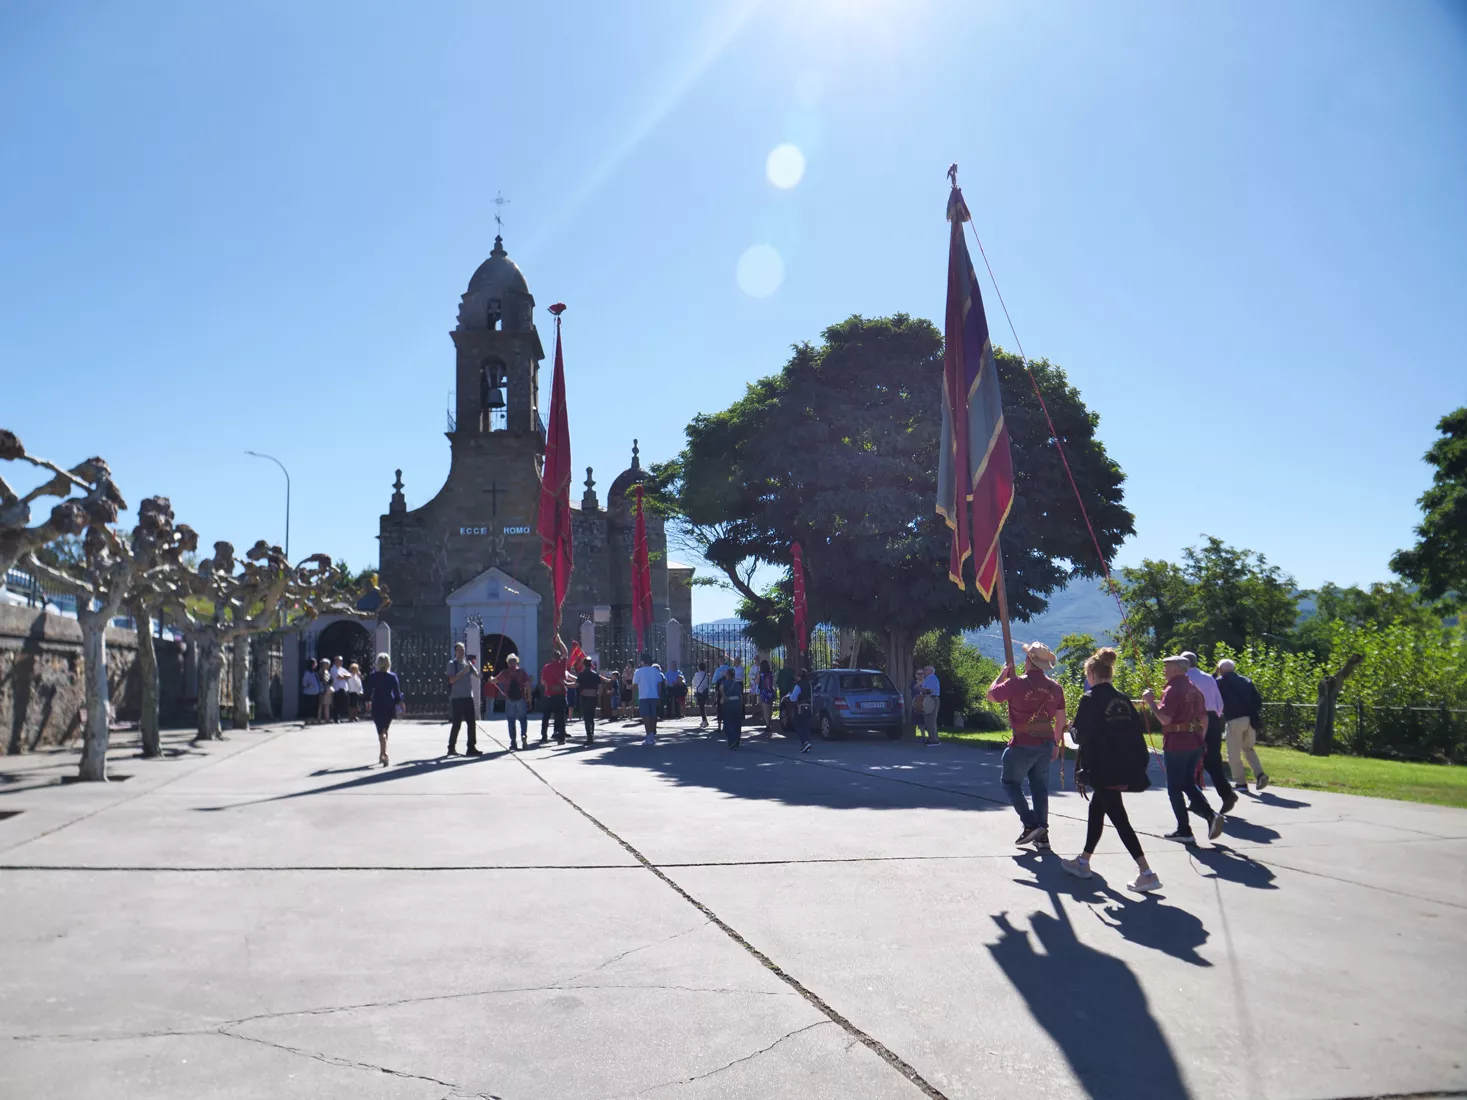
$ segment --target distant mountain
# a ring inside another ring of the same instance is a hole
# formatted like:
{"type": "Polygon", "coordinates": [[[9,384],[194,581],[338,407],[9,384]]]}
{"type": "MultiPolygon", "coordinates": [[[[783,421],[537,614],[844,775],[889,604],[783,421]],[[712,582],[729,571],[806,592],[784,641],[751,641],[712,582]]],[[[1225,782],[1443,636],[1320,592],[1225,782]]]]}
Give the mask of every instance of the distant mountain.
{"type": "MultiPolygon", "coordinates": [[[[1020,642],[1043,641],[1054,649],[1062,636],[1072,633],[1089,633],[1100,644],[1109,644],[1120,625],[1120,611],[1113,596],[1107,593],[1098,581],[1078,580],[1051,595],[1047,610],[1026,623],[1017,621],[1011,623],[1016,649],[1020,642]]],[[[965,638],[987,656],[1002,661],[1002,639],[999,627],[995,624],[983,630],[965,632],[965,638]]]]}
{"type": "MultiPolygon", "coordinates": [[[[1026,623],[1016,621],[1012,625],[1015,642],[1042,641],[1056,648],[1060,638],[1071,633],[1089,633],[1101,644],[1109,644],[1120,623],[1120,612],[1114,599],[1096,581],[1078,580],[1053,595],[1045,612],[1026,623]]],[[[1001,660],[1002,648],[1001,635],[996,624],[982,631],[967,631],[964,637],[987,656],[1001,660]]],[[[696,624],[692,629],[694,636],[704,637],[736,630],[744,624],[736,616],[696,624]]]]}

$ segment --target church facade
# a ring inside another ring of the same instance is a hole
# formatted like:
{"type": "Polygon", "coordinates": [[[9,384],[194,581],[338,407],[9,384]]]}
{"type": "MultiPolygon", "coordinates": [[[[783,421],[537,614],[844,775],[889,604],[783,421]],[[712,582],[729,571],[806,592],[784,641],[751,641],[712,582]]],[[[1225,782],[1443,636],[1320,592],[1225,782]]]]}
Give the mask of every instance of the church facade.
{"type": "MultiPolygon", "coordinates": [[[[496,236],[494,250],[473,275],[459,305],[457,325],[450,334],[455,350],[455,402],[447,436],[452,461],[447,479],[430,501],[410,510],[399,470],[387,513],[380,518],[379,574],[392,599],[382,617],[393,629],[441,639],[445,648],[479,628],[484,661],[498,669],[510,651],[534,674],[550,657],[553,603],[549,573],[542,562],[537,520],[546,431],[539,405],[539,372],[545,351],[534,320],[535,303],[523,275],[496,236]]],[[[630,633],[634,487],[644,477],[634,440],[631,465],[613,480],[603,508],[589,468],[579,506],[573,500],[574,569],[562,616],[561,635],[566,642],[596,638],[603,663],[622,659],[630,633]]],[[[656,640],[671,617],[690,627],[692,568],[668,563],[663,519],[647,513],[656,640]]],[[[574,405],[578,387],[568,371],[567,398],[574,405]]]]}

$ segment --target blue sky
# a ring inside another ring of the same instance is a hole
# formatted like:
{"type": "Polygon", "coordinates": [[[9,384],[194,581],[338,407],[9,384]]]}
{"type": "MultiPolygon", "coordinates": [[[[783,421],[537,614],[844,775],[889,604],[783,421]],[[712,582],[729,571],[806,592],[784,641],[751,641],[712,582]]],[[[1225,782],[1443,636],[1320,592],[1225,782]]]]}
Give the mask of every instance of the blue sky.
{"type": "MultiPolygon", "coordinates": [[[[437,492],[449,464],[443,430],[458,296],[493,243],[495,192],[505,194],[505,240],[542,307],[563,300],[573,458],[607,488],[639,436],[645,461],[673,454],[692,415],[726,406],[751,378],[777,370],[792,345],[851,313],[941,316],[945,278],[944,169],[954,160],[1026,351],[1061,364],[1101,418],[1100,434],[1125,471],[1138,531],[1118,560],[1174,556],[1205,532],[1263,552],[1307,585],[1384,580],[1389,554],[1410,541],[1436,419],[1467,397],[1467,13],[1453,3],[1043,4],[860,0],[406,5],[316,3],[8,3],[0,12],[0,419],[37,451],[67,462],[102,453],[131,499],[163,492],[208,541],[283,537],[282,478],[244,449],[278,454],[295,477],[292,549],[375,562],[377,521],[401,466],[411,507],[437,492]],[[782,143],[799,148],[805,169],[793,187],[770,183],[767,158],[782,143]],[[768,249],[777,251],[783,280],[769,291],[768,249]]],[[[696,617],[727,615],[733,598],[702,591],[696,617]]],[[[1011,341],[990,297],[994,333],[1011,341]]]]}

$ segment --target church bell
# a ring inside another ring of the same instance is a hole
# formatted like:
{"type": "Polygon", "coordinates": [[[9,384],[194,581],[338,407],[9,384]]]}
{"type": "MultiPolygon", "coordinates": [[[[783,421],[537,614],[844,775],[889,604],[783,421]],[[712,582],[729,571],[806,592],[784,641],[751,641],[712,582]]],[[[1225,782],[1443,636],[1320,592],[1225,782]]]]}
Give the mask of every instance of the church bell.
{"type": "Polygon", "coordinates": [[[504,408],[506,403],[502,389],[495,387],[490,390],[486,406],[492,409],[504,408]]]}

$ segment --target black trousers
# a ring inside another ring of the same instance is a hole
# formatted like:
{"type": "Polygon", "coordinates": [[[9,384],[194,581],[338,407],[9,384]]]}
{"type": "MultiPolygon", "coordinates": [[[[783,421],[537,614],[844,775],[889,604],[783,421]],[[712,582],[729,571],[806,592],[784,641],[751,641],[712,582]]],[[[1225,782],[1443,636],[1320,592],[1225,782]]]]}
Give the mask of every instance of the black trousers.
{"type": "Polygon", "coordinates": [[[1221,716],[1209,711],[1205,738],[1204,769],[1211,780],[1219,796],[1227,803],[1233,796],[1229,774],[1223,763],[1221,754],[1223,723],[1221,716]]]}
{"type": "Polygon", "coordinates": [[[706,709],[708,701],[708,691],[695,692],[695,700],[698,707],[699,719],[706,722],[706,709]]]}
{"type": "Polygon", "coordinates": [[[566,697],[563,693],[543,696],[541,701],[542,709],[541,740],[545,740],[550,722],[554,720],[554,736],[559,743],[566,739],[566,722],[567,716],[566,697]]]}
{"type": "Polygon", "coordinates": [[[342,690],[333,692],[332,699],[332,721],[338,721],[348,717],[348,693],[342,690]]]}
{"type": "Polygon", "coordinates": [[[1105,817],[1109,816],[1119,836],[1130,855],[1138,860],[1144,857],[1143,850],[1130,822],[1123,802],[1121,790],[1098,789],[1093,791],[1090,803],[1087,834],[1084,848],[1084,852],[1094,852],[1102,834],[1105,817]]]}
{"type": "Polygon", "coordinates": [[[471,697],[455,697],[450,699],[452,723],[449,736],[448,748],[450,752],[454,751],[457,742],[460,726],[467,723],[467,749],[470,753],[476,750],[476,711],[475,700],[471,697]]]}
{"type": "Polygon", "coordinates": [[[587,741],[591,741],[594,736],[594,725],[597,707],[596,701],[583,699],[580,706],[581,716],[584,724],[587,741]]]}

